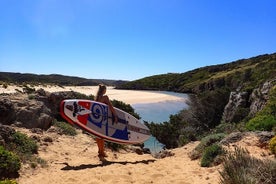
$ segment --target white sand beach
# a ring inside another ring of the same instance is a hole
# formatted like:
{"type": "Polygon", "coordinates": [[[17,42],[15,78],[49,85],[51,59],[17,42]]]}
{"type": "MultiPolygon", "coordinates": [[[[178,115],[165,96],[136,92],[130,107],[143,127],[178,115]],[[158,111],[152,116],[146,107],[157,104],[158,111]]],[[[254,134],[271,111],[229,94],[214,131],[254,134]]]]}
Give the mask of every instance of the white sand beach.
{"type": "MultiPolygon", "coordinates": [[[[147,103],[152,103],[165,101],[170,100],[168,101],[179,100],[183,100],[183,99],[179,97],[166,94],[153,91],[149,91],[129,90],[122,90],[114,89],[114,87],[109,87],[108,86],[106,95],[108,95],[111,100],[117,99],[116,100],[122,101],[128,104],[147,103]]],[[[65,91],[71,91],[71,90],[82,93],[86,95],[96,95],[97,90],[99,86],[66,86],[64,87],[48,85],[46,86],[34,86],[35,89],[43,88],[46,91],[52,92],[65,91]]],[[[22,87],[17,86],[13,85],[9,85],[6,89],[1,86],[0,87],[0,93],[13,93],[17,91],[15,90],[21,90],[22,92],[22,87]]]]}

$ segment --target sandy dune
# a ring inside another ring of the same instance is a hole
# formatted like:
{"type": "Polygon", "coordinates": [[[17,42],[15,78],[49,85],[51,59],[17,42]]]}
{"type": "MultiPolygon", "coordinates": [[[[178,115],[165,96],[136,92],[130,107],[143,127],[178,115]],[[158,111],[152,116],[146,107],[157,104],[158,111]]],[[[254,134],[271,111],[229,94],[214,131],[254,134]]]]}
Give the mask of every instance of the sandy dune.
{"type": "MultiPolygon", "coordinates": [[[[165,184],[171,183],[178,184],[218,184],[220,180],[219,170],[222,168],[222,165],[208,168],[200,167],[199,160],[191,160],[188,155],[200,142],[192,142],[183,147],[171,150],[170,151],[176,155],[161,159],[157,159],[148,154],[139,155],[130,151],[122,150],[118,152],[113,152],[107,149],[108,158],[104,161],[100,161],[97,155],[97,147],[94,139],[90,136],[78,130],[78,135],[74,137],[62,135],[61,136],[54,132],[45,132],[42,134],[35,134],[42,140],[46,137],[51,137],[54,141],[46,143],[41,140],[38,156],[47,161],[47,167],[38,167],[34,169],[26,164],[20,171],[20,176],[17,181],[21,184],[32,184],[36,183],[43,184],[50,184],[54,183],[63,184],[73,184],[77,183],[84,184],[90,184],[123,183],[127,184],[131,183],[140,184],[148,183],[165,184]]],[[[236,147],[242,147],[247,149],[252,156],[263,159],[273,159],[273,155],[271,155],[268,149],[260,148],[256,136],[249,134],[238,142],[227,146],[230,150],[236,147]]],[[[33,134],[29,130],[21,128],[16,129],[29,135],[33,134]]]]}

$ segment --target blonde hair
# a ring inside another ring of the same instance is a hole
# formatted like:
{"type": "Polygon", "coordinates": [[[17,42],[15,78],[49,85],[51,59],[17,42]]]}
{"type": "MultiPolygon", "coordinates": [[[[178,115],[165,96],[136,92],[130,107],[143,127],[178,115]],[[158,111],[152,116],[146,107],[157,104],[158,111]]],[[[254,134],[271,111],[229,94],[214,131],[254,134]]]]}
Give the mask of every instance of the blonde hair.
{"type": "Polygon", "coordinates": [[[95,100],[98,101],[103,97],[104,93],[105,89],[106,91],[106,86],[103,84],[99,84],[99,87],[96,95],[95,100]]]}

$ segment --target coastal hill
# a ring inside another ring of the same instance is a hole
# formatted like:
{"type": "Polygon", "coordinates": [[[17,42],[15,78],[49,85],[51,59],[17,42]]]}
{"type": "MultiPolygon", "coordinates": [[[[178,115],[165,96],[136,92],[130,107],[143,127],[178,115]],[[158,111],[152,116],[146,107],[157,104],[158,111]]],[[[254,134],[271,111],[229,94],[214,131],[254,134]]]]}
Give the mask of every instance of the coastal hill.
{"type": "Polygon", "coordinates": [[[216,88],[226,87],[232,90],[236,89],[237,87],[241,87],[241,89],[250,90],[257,86],[266,80],[272,78],[276,76],[276,53],[271,54],[267,54],[254,57],[247,59],[242,59],[228,63],[224,64],[203,67],[183,73],[171,73],[151,76],[147,77],[137,80],[125,83],[117,88],[124,89],[153,90],[160,90],[180,92],[187,93],[200,93],[207,90],[213,90],[216,88]]]}
{"type": "Polygon", "coordinates": [[[145,122],[150,128],[153,135],[168,148],[175,148],[195,140],[199,140],[203,137],[215,133],[228,133],[238,131],[261,131],[259,130],[275,131],[276,123],[276,53],[272,54],[266,54],[246,59],[242,59],[229,63],[211,66],[207,66],[183,73],[171,73],[152,76],[129,82],[117,87],[121,89],[158,90],[162,90],[189,93],[190,100],[188,109],[183,110],[176,115],[171,116],[169,122],[160,123],[160,124],[145,122]]]}
{"type": "Polygon", "coordinates": [[[98,85],[100,82],[109,86],[114,86],[121,85],[128,81],[118,80],[97,79],[89,79],[78,77],[72,76],[68,76],[56,74],[45,75],[41,75],[26,73],[22,73],[4,72],[0,72],[0,81],[4,82],[18,84],[16,83],[42,84],[48,84],[63,85],[70,86],[68,85],[75,86],[93,86],[98,85]]]}

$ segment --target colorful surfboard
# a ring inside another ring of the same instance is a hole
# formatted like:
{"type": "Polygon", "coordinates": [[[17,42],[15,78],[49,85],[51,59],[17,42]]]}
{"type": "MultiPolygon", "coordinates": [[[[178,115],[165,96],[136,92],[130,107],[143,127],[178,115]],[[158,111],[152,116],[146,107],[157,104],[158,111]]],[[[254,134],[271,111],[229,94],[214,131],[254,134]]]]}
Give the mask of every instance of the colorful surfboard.
{"type": "Polygon", "coordinates": [[[118,121],[119,122],[115,123],[108,105],[98,102],[89,100],[73,99],[69,99],[67,100],[63,100],[60,105],[60,112],[63,118],[67,120],[69,123],[74,124],[78,126],[84,130],[96,136],[109,141],[122,144],[132,144],[141,143],[147,140],[150,136],[150,132],[148,128],[142,123],[137,119],[131,115],[119,109],[114,108],[118,117],[118,121]]]}

